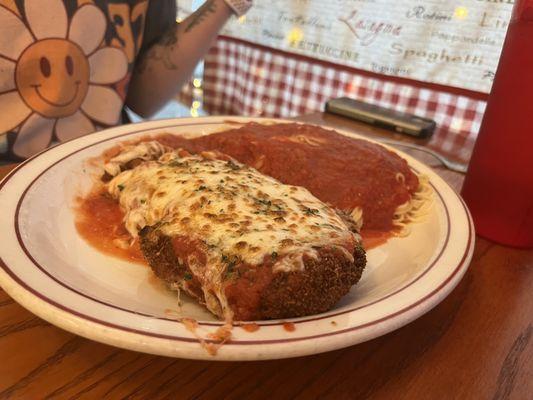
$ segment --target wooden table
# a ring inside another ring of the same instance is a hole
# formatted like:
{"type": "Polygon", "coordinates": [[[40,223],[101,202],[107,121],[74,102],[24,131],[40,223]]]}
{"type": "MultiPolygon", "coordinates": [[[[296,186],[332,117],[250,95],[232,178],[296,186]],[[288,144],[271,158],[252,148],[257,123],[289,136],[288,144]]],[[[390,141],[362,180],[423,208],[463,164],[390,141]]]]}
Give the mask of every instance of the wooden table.
{"type": "MultiPolygon", "coordinates": [[[[38,399],[43,398],[121,398],[174,399],[183,398],[220,399],[224,398],[243,399],[327,398],[336,399],[533,399],[533,251],[510,249],[478,238],[472,263],[461,283],[440,305],[419,319],[398,330],[363,344],[323,354],[288,360],[240,363],[193,361],[152,356],[118,349],[82,338],[59,329],[36,317],[14,302],[0,288],[0,398],[38,399]]],[[[318,113],[298,119],[313,122],[319,122],[373,136],[391,136],[385,132],[340,118],[318,113]]],[[[456,188],[462,184],[462,176],[435,165],[435,170],[456,188]]],[[[0,167],[0,176],[4,176],[10,167],[0,167]]]]}

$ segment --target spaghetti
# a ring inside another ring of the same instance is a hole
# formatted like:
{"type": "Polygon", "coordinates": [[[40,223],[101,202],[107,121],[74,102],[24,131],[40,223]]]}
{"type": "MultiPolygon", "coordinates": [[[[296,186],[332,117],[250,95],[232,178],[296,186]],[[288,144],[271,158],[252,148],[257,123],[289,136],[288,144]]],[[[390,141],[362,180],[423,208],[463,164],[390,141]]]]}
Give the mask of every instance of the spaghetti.
{"type": "Polygon", "coordinates": [[[395,212],[393,218],[394,234],[401,237],[408,236],[411,230],[410,224],[424,221],[430,210],[433,204],[433,190],[426,175],[417,175],[419,181],[419,185],[417,189],[413,194],[410,200],[398,207],[395,212]]]}

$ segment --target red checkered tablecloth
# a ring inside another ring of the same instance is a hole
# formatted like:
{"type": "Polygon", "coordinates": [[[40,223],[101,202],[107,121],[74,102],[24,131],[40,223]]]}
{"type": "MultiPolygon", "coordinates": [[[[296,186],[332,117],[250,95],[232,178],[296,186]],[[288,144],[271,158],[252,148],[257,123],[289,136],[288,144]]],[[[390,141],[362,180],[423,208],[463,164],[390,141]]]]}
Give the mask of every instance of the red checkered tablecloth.
{"type": "Polygon", "coordinates": [[[485,96],[481,94],[471,96],[441,87],[424,87],[413,82],[398,81],[384,76],[369,74],[346,67],[292,54],[227,37],[220,37],[205,59],[204,80],[204,109],[211,114],[281,117],[290,117],[305,114],[324,109],[325,102],[332,98],[347,96],[394,109],[434,119],[438,125],[438,130],[428,145],[444,154],[464,161],[468,160],[486,107],[485,96]]]}

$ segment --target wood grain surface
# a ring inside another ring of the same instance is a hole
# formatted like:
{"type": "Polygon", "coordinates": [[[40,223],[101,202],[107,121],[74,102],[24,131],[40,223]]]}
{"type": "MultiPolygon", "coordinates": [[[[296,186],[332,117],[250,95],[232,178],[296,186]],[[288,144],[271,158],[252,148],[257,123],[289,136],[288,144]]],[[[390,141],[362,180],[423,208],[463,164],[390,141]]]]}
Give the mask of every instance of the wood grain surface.
{"type": "MultiPolygon", "coordinates": [[[[116,399],[120,398],[141,399],[444,399],[533,399],[533,251],[506,248],[478,238],[472,263],[464,278],[450,295],[430,312],[405,327],[369,342],[324,354],[286,360],[244,363],[193,361],[154,356],[122,350],[88,340],[63,331],[34,316],[16,303],[0,289],[0,399],[116,399]]],[[[316,114],[299,119],[350,129],[374,136],[389,134],[341,118],[316,114]]],[[[435,165],[434,169],[457,189],[461,186],[462,176],[435,165]]],[[[10,166],[0,167],[0,176],[5,176],[10,166]]]]}

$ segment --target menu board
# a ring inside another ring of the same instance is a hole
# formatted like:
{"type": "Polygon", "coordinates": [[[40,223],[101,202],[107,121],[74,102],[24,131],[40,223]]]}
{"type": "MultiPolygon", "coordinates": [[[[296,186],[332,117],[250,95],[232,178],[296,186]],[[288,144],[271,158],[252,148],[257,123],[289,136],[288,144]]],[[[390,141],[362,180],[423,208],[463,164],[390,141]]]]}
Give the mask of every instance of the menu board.
{"type": "MultiPolygon", "coordinates": [[[[461,0],[454,1],[432,0],[277,0],[256,0],[254,6],[245,17],[233,20],[226,27],[223,34],[270,47],[376,73],[447,85],[482,92],[489,93],[515,0],[461,0]]],[[[187,14],[192,2],[179,2],[181,15],[187,14]]]]}

